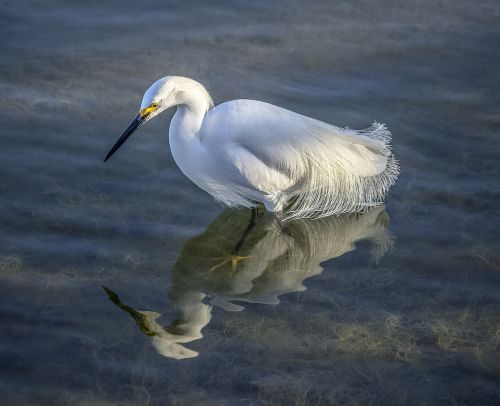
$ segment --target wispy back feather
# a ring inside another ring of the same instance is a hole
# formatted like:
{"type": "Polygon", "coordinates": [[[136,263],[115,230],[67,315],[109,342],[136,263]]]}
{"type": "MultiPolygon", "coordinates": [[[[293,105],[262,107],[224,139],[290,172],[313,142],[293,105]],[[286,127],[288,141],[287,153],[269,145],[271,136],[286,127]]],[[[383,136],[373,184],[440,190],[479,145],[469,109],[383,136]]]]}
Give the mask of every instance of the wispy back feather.
{"type": "Polygon", "coordinates": [[[318,140],[320,145],[313,149],[305,151],[302,164],[308,169],[296,168],[305,175],[301,183],[292,194],[296,195],[288,207],[287,218],[325,217],[334,214],[357,212],[369,207],[381,205],[390,187],[394,184],[399,172],[399,168],[396,158],[392,155],[390,145],[391,135],[385,126],[375,122],[372,126],[364,130],[358,131],[347,129],[338,129],[335,134],[331,134],[331,143],[324,139],[326,133],[318,140]]]}
{"type": "Polygon", "coordinates": [[[340,128],[266,103],[250,100],[238,100],[219,105],[207,115],[207,130],[220,129],[214,134],[204,135],[214,150],[218,148],[223,152],[221,159],[228,160],[241,178],[241,182],[221,183],[214,179],[206,187],[216,199],[230,206],[253,206],[258,199],[254,192],[262,193],[267,208],[274,211],[286,209],[285,219],[318,217],[362,211],[369,207],[380,205],[399,174],[398,163],[391,151],[391,134],[385,126],[375,122],[367,129],[358,131],[346,128],[340,128]]]}

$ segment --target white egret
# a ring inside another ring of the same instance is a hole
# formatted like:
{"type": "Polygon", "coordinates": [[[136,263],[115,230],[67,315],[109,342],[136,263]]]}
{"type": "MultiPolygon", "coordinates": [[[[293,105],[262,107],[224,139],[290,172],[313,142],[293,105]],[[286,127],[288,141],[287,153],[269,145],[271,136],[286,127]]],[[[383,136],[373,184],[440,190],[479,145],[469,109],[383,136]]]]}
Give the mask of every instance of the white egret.
{"type": "Polygon", "coordinates": [[[286,208],[285,218],[318,217],[357,211],[380,204],[398,175],[398,164],[390,149],[391,134],[383,124],[374,123],[370,128],[358,131],[334,126],[267,103],[253,100],[232,100],[216,106],[204,86],[188,77],[168,76],[157,80],[144,95],[139,113],[108,153],[105,160],[109,159],[137,128],[170,107],[176,106],[177,110],[170,123],[169,140],[173,158],[183,173],[198,186],[209,193],[217,200],[229,206],[253,207],[260,202],[279,217],[286,208]]]}

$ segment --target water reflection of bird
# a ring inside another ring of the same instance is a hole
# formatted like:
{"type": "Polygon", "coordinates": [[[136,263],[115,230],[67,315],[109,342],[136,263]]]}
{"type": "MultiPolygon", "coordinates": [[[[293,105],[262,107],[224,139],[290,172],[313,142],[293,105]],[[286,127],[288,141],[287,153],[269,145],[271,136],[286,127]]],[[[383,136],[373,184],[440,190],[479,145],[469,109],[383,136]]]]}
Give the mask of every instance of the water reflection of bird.
{"type": "Polygon", "coordinates": [[[241,245],[239,254],[240,258],[235,271],[232,263],[226,259],[243,232],[247,230],[249,212],[245,210],[226,210],[211,224],[203,234],[193,238],[186,243],[172,271],[169,297],[178,314],[176,320],[166,328],[158,323],[159,313],[147,311],[139,311],[122,303],[115,293],[106,288],[108,295],[113,302],[132,316],[142,331],[149,336],[158,352],[164,356],[178,359],[194,357],[199,354],[181,345],[202,338],[202,329],[210,322],[212,306],[217,306],[229,311],[242,311],[244,302],[268,304],[279,304],[279,295],[305,290],[304,280],[321,273],[323,269],[320,264],[326,260],[337,257],[355,249],[355,242],[368,239],[372,246],[372,258],[377,261],[391,245],[391,239],[387,231],[388,217],[382,206],[359,214],[293,221],[288,224],[285,234],[274,225],[272,216],[266,215],[255,224],[241,245]]]}
{"type": "Polygon", "coordinates": [[[282,210],[287,208],[285,218],[319,217],[335,214],[355,212],[379,204],[398,175],[398,165],[390,150],[391,133],[383,125],[375,123],[369,128],[361,131],[340,128],[267,103],[251,100],[234,100],[215,107],[209,94],[201,84],[189,78],[170,76],[158,80],[145,92],[139,113],[109,152],[105,159],[109,159],[137,128],[166,109],[176,106],[177,110],[170,124],[169,139],[173,158],[184,174],[202,189],[229,206],[254,207],[256,203],[262,203],[267,209],[281,217],[282,210]]]}

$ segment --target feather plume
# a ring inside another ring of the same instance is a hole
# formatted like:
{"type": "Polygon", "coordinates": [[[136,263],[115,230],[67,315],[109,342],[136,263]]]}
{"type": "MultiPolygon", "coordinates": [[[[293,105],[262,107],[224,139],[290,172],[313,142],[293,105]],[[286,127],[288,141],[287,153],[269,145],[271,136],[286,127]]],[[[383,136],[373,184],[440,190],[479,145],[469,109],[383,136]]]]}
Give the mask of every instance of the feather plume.
{"type": "MultiPolygon", "coordinates": [[[[268,210],[276,212],[284,210],[284,219],[305,218],[315,218],[362,211],[369,207],[381,205],[390,187],[396,181],[399,171],[398,163],[391,151],[391,134],[385,125],[374,122],[369,128],[359,131],[346,128],[340,128],[266,103],[250,100],[237,100],[217,106],[206,118],[207,128],[218,127],[217,118],[224,119],[224,134],[210,138],[214,145],[228,145],[221,152],[221,160],[225,160],[236,169],[242,180],[223,185],[215,180],[207,183],[208,191],[218,200],[230,206],[252,207],[256,201],[263,202],[268,210]]],[[[229,165],[226,171],[230,173],[229,165]]]]}

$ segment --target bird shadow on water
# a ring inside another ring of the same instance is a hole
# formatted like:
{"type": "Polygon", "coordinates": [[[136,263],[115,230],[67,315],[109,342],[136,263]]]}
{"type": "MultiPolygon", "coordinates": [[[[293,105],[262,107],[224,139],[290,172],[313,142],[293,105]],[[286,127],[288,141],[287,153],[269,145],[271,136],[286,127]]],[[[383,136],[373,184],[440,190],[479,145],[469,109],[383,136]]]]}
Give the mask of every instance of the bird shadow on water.
{"type": "Polygon", "coordinates": [[[357,242],[364,240],[369,241],[371,261],[376,262],[391,248],[393,241],[387,230],[389,219],[384,207],[380,206],[362,213],[340,216],[332,216],[319,219],[302,219],[288,222],[285,230],[278,226],[273,216],[267,213],[257,216],[256,222],[248,210],[225,210],[202,234],[191,239],[185,244],[171,272],[170,302],[177,313],[177,318],[167,326],[157,322],[162,315],[158,312],[136,309],[122,302],[118,294],[107,287],[103,287],[111,302],[132,316],[140,330],[151,339],[152,345],[162,355],[169,358],[180,359],[197,357],[199,353],[183,345],[202,338],[202,329],[210,323],[214,306],[229,311],[243,311],[245,303],[278,305],[280,295],[307,290],[304,281],[323,272],[322,262],[339,257],[354,250],[357,242]]]}

